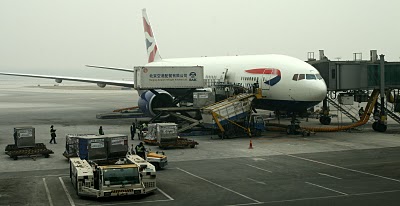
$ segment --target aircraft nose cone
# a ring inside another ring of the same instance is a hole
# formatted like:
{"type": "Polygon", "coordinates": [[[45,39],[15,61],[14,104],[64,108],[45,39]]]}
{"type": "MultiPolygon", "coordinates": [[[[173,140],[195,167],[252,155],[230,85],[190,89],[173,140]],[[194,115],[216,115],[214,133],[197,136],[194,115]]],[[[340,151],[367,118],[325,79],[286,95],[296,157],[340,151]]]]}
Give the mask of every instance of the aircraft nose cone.
{"type": "Polygon", "coordinates": [[[325,83],[326,82],[320,82],[320,83],[311,88],[310,89],[310,97],[315,101],[321,101],[326,97],[327,91],[327,87],[325,83]]]}

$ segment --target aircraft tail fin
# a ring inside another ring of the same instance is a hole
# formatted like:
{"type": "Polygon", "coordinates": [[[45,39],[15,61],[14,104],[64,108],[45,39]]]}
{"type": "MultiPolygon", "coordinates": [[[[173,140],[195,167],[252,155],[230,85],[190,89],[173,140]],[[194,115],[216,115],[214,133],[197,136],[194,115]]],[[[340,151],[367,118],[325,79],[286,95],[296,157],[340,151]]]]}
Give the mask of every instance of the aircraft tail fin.
{"type": "Polygon", "coordinates": [[[158,50],[157,44],[156,43],[155,38],[152,31],[149,20],[147,16],[146,9],[142,9],[143,23],[144,28],[145,40],[147,51],[148,59],[148,63],[150,63],[154,61],[158,61],[162,59],[158,50]]]}

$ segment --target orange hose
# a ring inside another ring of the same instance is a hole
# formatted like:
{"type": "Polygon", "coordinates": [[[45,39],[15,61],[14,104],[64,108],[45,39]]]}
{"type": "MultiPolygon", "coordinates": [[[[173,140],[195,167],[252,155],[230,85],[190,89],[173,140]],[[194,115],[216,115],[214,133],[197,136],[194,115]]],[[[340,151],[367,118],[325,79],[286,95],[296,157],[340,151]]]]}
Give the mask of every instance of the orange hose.
{"type": "Polygon", "coordinates": [[[361,119],[357,122],[356,123],[344,126],[334,127],[322,127],[318,128],[312,127],[301,127],[304,129],[309,130],[315,132],[334,132],[339,131],[346,130],[357,127],[363,125],[367,123],[377,100],[379,94],[379,90],[378,89],[374,89],[372,93],[369,100],[364,113],[361,117],[361,119]]]}

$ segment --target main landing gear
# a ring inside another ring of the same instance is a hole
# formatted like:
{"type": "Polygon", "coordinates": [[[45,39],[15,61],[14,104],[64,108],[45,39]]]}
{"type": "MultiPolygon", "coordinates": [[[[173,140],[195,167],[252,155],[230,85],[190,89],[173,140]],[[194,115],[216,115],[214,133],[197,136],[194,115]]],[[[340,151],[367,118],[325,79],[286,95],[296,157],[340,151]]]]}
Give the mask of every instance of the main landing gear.
{"type": "Polygon", "coordinates": [[[383,122],[385,121],[378,120],[376,121],[372,124],[372,127],[375,132],[376,131],[381,132],[385,132],[387,129],[387,125],[383,122]]]}
{"type": "Polygon", "coordinates": [[[330,125],[331,121],[331,118],[332,117],[328,116],[322,115],[324,116],[320,116],[319,119],[320,123],[324,125],[330,125]]]}

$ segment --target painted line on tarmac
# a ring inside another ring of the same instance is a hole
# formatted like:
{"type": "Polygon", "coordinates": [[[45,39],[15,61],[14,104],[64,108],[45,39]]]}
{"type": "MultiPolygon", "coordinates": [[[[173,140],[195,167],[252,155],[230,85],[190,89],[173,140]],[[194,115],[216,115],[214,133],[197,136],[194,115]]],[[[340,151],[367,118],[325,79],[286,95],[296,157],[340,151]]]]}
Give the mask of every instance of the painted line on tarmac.
{"type": "MultiPolygon", "coordinates": [[[[138,204],[147,203],[165,202],[172,201],[170,200],[152,200],[154,201],[149,201],[133,202],[118,203],[102,204],[100,205],[104,206],[109,206],[124,205],[138,204]]],[[[96,206],[99,204],[94,204],[92,205],[96,205],[96,206]]],[[[87,204],[90,206],[91,204],[87,204]]]]}
{"type": "Polygon", "coordinates": [[[176,168],[179,170],[192,176],[207,182],[214,185],[231,192],[241,196],[252,201],[256,203],[261,203],[260,201],[256,200],[245,195],[228,188],[227,188],[223,186],[206,179],[191,173],[187,171],[180,168],[176,168]]]}
{"type": "Polygon", "coordinates": [[[227,205],[228,206],[242,206],[253,205],[257,205],[262,204],[265,202],[262,202],[258,203],[245,203],[241,204],[227,205]]]}
{"type": "Polygon", "coordinates": [[[67,197],[69,201],[71,206],[75,206],[75,204],[71,196],[64,183],[61,176],[60,178],[59,176],[59,179],[65,192],[67,197]]]}
{"type": "Polygon", "coordinates": [[[342,192],[329,188],[323,186],[308,182],[304,182],[306,183],[310,185],[311,185],[321,188],[331,191],[344,195],[349,195],[347,194],[342,192]]]}
{"type": "Polygon", "coordinates": [[[258,181],[251,178],[246,178],[248,179],[259,184],[267,185],[266,184],[265,182],[258,181]]]}
{"type": "Polygon", "coordinates": [[[49,203],[50,206],[53,206],[53,204],[49,189],[48,188],[45,178],[42,178],[46,192],[46,193],[49,203]]]}
{"type": "MultiPolygon", "coordinates": [[[[250,203],[236,204],[228,205],[231,206],[241,206],[252,205],[267,204],[276,203],[293,202],[302,201],[313,200],[322,199],[341,198],[345,196],[343,195],[334,195],[330,196],[314,197],[306,198],[290,199],[284,200],[280,200],[265,202],[250,203]]],[[[372,192],[366,193],[362,193],[352,194],[346,195],[346,197],[355,196],[364,196],[369,195],[380,194],[393,193],[400,192],[400,190],[392,190],[388,191],[372,192]]],[[[126,203],[106,204],[101,204],[104,205],[110,206],[115,205],[123,205],[132,204],[145,203],[158,202],[162,202],[171,201],[169,200],[156,200],[154,201],[132,202],[126,203]]]]}
{"type": "Polygon", "coordinates": [[[260,170],[271,173],[273,172],[271,171],[257,167],[252,165],[246,164],[246,165],[260,170]]]}
{"type": "Polygon", "coordinates": [[[171,200],[175,200],[174,199],[163,191],[161,189],[157,188],[157,190],[158,190],[165,196],[170,200],[173,201],[171,200]]]}
{"type": "Polygon", "coordinates": [[[289,202],[306,201],[311,200],[326,199],[339,198],[357,196],[362,196],[380,194],[393,193],[400,192],[400,190],[389,190],[391,191],[386,191],[374,192],[364,193],[350,194],[345,196],[343,195],[338,195],[326,196],[318,197],[302,198],[294,199],[280,200],[264,202],[264,204],[279,203],[289,202]]]}
{"type": "Polygon", "coordinates": [[[321,162],[314,160],[301,157],[293,155],[288,154],[284,154],[284,155],[295,158],[305,160],[307,161],[316,163],[333,167],[339,168],[341,169],[350,171],[363,174],[377,177],[393,181],[400,182],[400,180],[387,177],[374,174],[357,170],[343,167],[327,163],[321,162]]]}
{"type": "Polygon", "coordinates": [[[317,173],[320,175],[330,177],[332,178],[341,180],[342,178],[330,175],[323,173],[317,173]]]}
{"type": "Polygon", "coordinates": [[[0,178],[1,179],[15,179],[30,178],[36,178],[51,177],[66,177],[70,175],[68,174],[56,174],[52,175],[39,175],[31,176],[15,177],[8,177],[0,178]]]}

